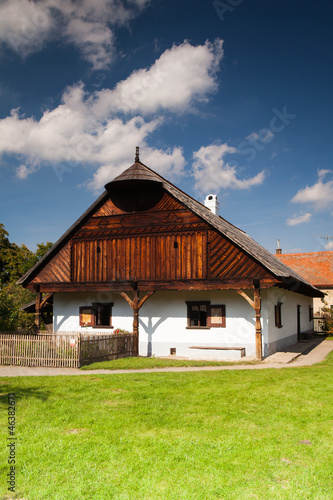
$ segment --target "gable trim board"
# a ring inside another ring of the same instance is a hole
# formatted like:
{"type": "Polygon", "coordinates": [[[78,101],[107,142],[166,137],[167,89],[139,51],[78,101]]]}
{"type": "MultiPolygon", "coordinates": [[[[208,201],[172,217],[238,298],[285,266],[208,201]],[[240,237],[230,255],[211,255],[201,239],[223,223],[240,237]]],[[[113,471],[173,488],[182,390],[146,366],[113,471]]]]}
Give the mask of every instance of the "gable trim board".
{"type": "MultiPolygon", "coordinates": [[[[269,297],[274,297],[273,288],[281,292],[297,296],[300,304],[312,297],[322,297],[322,293],[253,240],[248,235],[208,209],[140,162],[136,162],[113,181],[106,185],[106,190],[51,248],[38,263],[17,282],[37,292],[54,293],[54,331],[59,331],[63,324],[74,324],[77,331],[77,319],[69,322],[59,309],[59,303],[66,309],[60,297],[65,295],[70,303],[78,293],[82,298],[81,306],[88,305],[89,297],[106,293],[121,297],[116,292],[126,293],[136,291],[156,292],[141,309],[140,318],[148,306],[158,300],[158,294],[169,293],[179,302],[183,294],[187,294],[187,300],[193,300],[192,295],[198,294],[207,297],[219,294],[219,300],[214,304],[225,304],[223,294],[237,294],[233,301],[244,303],[251,311],[251,317],[257,317],[256,330],[261,335],[264,315],[260,316],[259,288],[261,295],[261,310],[274,308],[269,297]],[[250,296],[255,288],[259,292],[255,311],[235,290],[246,290],[250,296]]],[[[280,339],[275,342],[294,336],[292,321],[288,320],[290,327],[288,333],[280,331],[280,339]]],[[[220,329],[216,328],[213,335],[200,337],[202,342],[215,335],[220,329]]],[[[270,352],[270,341],[267,329],[266,352],[270,352]]],[[[114,304],[114,314],[123,299],[119,298],[114,304]]],[[[218,345],[229,343],[223,334],[218,345]]],[[[253,330],[253,322],[250,317],[246,320],[253,330]]],[[[127,315],[121,315],[122,321],[127,324],[127,315]]],[[[143,332],[145,328],[143,321],[140,327],[143,332]]],[[[306,329],[312,328],[304,322],[306,329]]],[[[124,328],[121,323],[115,327],[124,328]]],[[[237,343],[236,336],[231,343],[237,343]]],[[[172,317],[172,309],[168,313],[172,317]]]]}

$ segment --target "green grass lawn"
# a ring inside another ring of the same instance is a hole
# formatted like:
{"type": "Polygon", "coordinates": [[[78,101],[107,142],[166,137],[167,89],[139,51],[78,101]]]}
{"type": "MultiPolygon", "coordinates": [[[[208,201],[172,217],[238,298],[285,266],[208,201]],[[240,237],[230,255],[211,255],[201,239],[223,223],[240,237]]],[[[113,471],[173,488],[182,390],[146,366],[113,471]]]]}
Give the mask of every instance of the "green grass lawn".
{"type": "Polygon", "coordinates": [[[324,363],[311,367],[298,368],[180,373],[146,373],[44,377],[0,378],[1,428],[0,465],[1,469],[0,498],[14,498],[32,500],[125,500],[182,499],[205,500],[215,499],[302,500],[332,499],[333,482],[333,396],[332,392],[333,357],[333,352],[324,363]],[[6,490],[6,476],[8,472],[7,421],[8,393],[16,394],[16,497],[6,490]]]}
{"type": "Polygon", "coordinates": [[[213,366],[223,366],[239,364],[256,364],[260,361],[244,361],[246,362],[238,361],[231,362],[223,361],[212,361],[192,360],[168,359],[164,359],[152,357],[128,357],[107,361],[97,362],[81,367],[81,370],[104,369],[112,370],[125,369],[137,369],[154,368],[177,367],[188,367],[192,366],[196,367],[213,366]]]}

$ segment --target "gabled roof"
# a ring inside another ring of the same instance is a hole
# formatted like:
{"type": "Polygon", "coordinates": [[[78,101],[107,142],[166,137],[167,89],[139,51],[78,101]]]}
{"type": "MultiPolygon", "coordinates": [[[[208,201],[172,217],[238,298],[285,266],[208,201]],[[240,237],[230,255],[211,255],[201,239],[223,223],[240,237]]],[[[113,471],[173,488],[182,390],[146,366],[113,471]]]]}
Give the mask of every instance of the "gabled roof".
{"type": "MultiPolygon", "coordinates": [[[[247,254],[253,258],[267,269],[274,277],[282,282],[280,286],[311,296],[322,296],[323,294],[309,283],[300,275],[292,269],[288,267],[244,232],[221,217],[214,214],[205,206],[191,197],[145,165],[138,160],[135,163],[112,181],[105,186],[108,187],[112,184],[120,181],[133,180],[147,180],[160,183],[165,190],[182,203],[189,209],[211,225],[214,229],[218,231],[247,254]]],[[[30,281],[38,272],[73,234],[88,217],[109,197],[107,189],[88,209],[68,230],[51,248],[36,265],[27,272],[17,283],[24,285],[30,281]]]]}
{"type": "Polygon", "coordinates": [[[279,260],[293,269],[305,279],[314,286],[318,288],[323,289],[330,287],[333,287],[333,251],[321,251],[323,252],[318,252],[287,254],[281,254],[276,256],[279,260]]]}

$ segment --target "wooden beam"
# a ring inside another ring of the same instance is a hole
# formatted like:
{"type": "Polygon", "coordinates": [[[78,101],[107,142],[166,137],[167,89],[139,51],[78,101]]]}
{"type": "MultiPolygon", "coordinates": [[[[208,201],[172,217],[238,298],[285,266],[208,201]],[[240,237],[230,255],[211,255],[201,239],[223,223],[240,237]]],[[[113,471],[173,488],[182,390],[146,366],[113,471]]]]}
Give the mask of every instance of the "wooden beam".
{"type": "Polygon", "coordinates": [[[150,291],[152,292],[148,292],[140,301],[138,305],[138,308],[141,309],[141,308],[148,298],[154,294],[156,292],[154,291],[150,291]]]}
{"type": "Polygon", "coordinates": [[[50,293],[41,301],[40,305],[40,309],[42,309],[45,304],[48,300],[49,299],[55,294],[51,293],[50,293]]]}
{"type": "Polygon", "coordinates": [[[236,292],[242,296],[250,305],[253,309],[255,309],[255,305],[253,300],[242,290],[236,290],[236,292]]]}
{"type": "Polygon", "coordinates": [[[42,293],[39,291],[37,291],[36,303],[35,308],[35,325],[37,332],[40,328],[41,324],[41,301],[42,293]]]}
{"type": "Polygon", "coordinates": [[[156,292],[149,292],[139,301],[139,292],[136,287],[133,291],[134,295],[132,299],[128,296],[126,292],[118,292],[129,304],[133,311],[133,329],[134,343],[133,350],[135,356],[138,356],[139,350],[139,311],[148,298],[156,292]]]}
{"type": "MultiPolygon", "coordinates": [[[[143,289],[147,291],[156,291],[169,290],[173,291],[186,290],[230,290],[251,289],[253,286],[253,279],[238,281],[240,280],[230,280],[226,281],[216,280],[187,280],[183,280],[157,281],[158,280],[145,281],[142,285],[143,289]]],[[[82,282],[40,283],[40,291],[45,292],[95,292],[110,291],[119,293],[132,291],[133,287],[130,281],[118,281],[108,282],[82,282]]],[[[270,288],[281,283],[276,280],[270,280],[262,279],[260,282],[260,289],[270,288]]],[[[31,284],[26,287],[30,290],[35,291],[34,284],[31,284]]]]}
{"type": "Polygon", "coordinates": [[[118,292],[128,303],[133,310],[133,303],[129,296],[125,292],[121,291],[122,292],[118,292]]]}

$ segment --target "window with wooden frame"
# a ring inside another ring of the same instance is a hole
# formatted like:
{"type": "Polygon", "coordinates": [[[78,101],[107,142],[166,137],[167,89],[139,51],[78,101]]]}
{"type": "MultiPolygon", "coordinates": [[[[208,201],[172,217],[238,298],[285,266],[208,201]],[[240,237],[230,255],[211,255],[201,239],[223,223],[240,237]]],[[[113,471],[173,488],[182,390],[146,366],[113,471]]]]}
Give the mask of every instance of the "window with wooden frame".
{"type": "Polygon", "coordinates": [[[282,303],[280,302],[278,302],[276,306],[275,304],[275,327],[280,328],[282,327],[282,315],[281,311],[282,303]]]}
{"type": "Polygon", "coordinates": [[[113,303],[93,303],[92,306],[84,306],[80,307],[80,326],[91,326],[95,328],[101,328],[105,327],[112,328],[112,309],[113,303]]]}
{"type": "Polygon", "coordinates": [[[186,301],[187,307],[187,328],[192,329],[197,329],[217,327],[225,327],[225,305],[211,305],[209,301],[186,301]]]}

